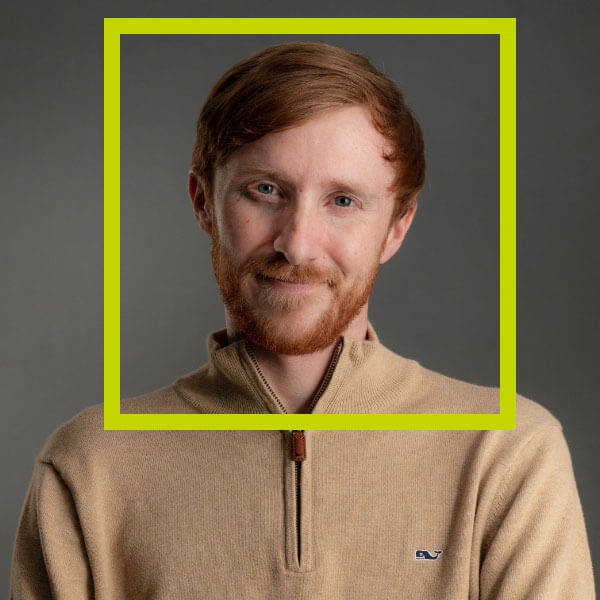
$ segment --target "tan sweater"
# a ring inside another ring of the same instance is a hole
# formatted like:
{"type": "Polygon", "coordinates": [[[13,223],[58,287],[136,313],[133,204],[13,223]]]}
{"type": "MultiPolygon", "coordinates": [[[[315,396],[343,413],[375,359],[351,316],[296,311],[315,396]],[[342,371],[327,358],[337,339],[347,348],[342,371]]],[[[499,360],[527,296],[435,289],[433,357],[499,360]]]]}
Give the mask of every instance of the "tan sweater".
{"type": "MultiPolygon", "coordinates": [[[[322,431],[103,431],[102,405],[86,409],[52,434],[37,460],[14,545],[11,599],[109,600],[132,599],[263,599],[586,600],[594,598],[592,570],[584,523],[567,447],[558,421],[537,403],[518,397],[516,431],[322,431]]],[[[330,381],[316,403],[314,413],[493,412],[498,408],[498,390],[463,383],[434,373],[383,348],[371,329],[368,340],[345,339],[330,381]]],[[[124,401],[122,412],[282,412],[241,341],[222,348],[223,331],[209,337],[210,361],[195,372],[158,391],[124,401]]]]}

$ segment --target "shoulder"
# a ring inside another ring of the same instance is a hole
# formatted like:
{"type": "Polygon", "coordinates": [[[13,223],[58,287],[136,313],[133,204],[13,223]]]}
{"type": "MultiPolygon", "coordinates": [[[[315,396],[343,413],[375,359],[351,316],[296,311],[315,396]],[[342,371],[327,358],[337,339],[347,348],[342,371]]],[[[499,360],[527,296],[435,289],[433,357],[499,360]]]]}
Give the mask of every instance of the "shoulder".
{"type": "MultiPolygon", "coordinates": [[[[444,404],[448,407],[447,412],[466,413],[498,413],[500,409],[500,387],[479,385],[444,375],[423,367],[419,365],[418,378],[423,390],[423,395],[427,397],[428,403],[439,404],[439,400],[443,398],[444,404]]],[[[560,422],[548,409],[538,402],[517,393],[515,397],[516,417],[517,428],[524,434],[531,433],[538,429],[555,428],[561,428],[560,422]]]]}
{"type": "MultiPolygon", "coordinates": [[[[402,357],[379,343],[372,355],[370,373],[377,375],[372,378],[375,386],[393,390],[391,412],[413,414],[488,414],[498,413],[500,409],[500,391],[498,387],[481,385],[454,378],[422,366],[418,361],[402,357]]],[[[525,437],[537,430],[561,428],[560,423],[553,414],[538,402],[517,394],[515,400],[516,404],[517,428],[525,437]]]]}
{"type": "Polygon", "coordinates": [[[369,377],[373,379],[374,385],[392,392],[392,401],[391,412],[411,414],[474,414],[495,413],[499,412],[499,388],[484,386],[471,383],[454,378],[424,367],[418,361],[399,355],[382,345],[378,344],[370,361],[369,377]]]}
{"type": "Polygon", "coordinates": [[[121,400],[121,413],[132,414],[159,414],[182,413],[194,413],[198,411],[190,405],[178,391],[175,383],[162,388],[143,394],[121,400]]]}
{"type": "MultiPolygon", "coordinates": [[[[104,407],[102,403],[84,409],[56,429],[49,437],[36,460],[51,464],[60,472],[76,469],[84,468],[88,459],[97,462],[104,457],[113,459],[126,448],[140,442],[140,431],[104,430],[104,407]]],[[[121,413],[126,414],[191,413],[197,411],[181,398],[172,385],[144,394],[121,400],[121,413]]],[[[141,432],[149,435],[153,432],[141,432]]]]}
{"type": "Polygon", "coordinates": [[[500,399],[499,388],[492,386],[487,386],[476,384],[445,375],[424,367],[417,363],[414,376],[415,395],[419,397],[420,403],[432,410],[444,407],[444,412],[465,414],[472,413],[498,413],[500,408],[500,399]]]}
{"type": "Polygon", "coordinates": [[[550,431],[554,433],[556,429],[562,434],[562,426],[557,417],[541,404],[524,396],[517,394],[516,403],[516,415],[517,429],[526,435],[534,435],[538,432],[545,431],[550,431]]]}
{"type": "Polygon", "coordinates": [[[116,433],[118,432],[105,432],[104,427],[104,413],[102,403],[84,409],[59,427],[50,435],[37,457],[38,461],[53,465],[57,470],[61,471],[70,464],[83,459],[89,453],[91,449],[95,449],[105,443],[106,434],[116,433]]]}

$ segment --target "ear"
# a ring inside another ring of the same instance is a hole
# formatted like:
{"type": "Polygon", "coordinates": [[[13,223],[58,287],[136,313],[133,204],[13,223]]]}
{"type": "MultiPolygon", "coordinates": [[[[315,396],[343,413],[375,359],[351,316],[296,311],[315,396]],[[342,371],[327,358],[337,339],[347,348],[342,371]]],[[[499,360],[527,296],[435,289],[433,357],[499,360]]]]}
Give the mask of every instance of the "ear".
{"type": "Polygon", "coordinates": [[[212,208],[207,200],[203,187],[198,178],[193,171],[189,171],[188,187],[189,193],[193,206],[194,216],[201,229],[209,235],[211,235],[212,229],[212,208]]]}
{"type": "Polygon", "coordinates": [[[379,260],[379,264],[383,264],[389,260],[398,250],[402,244],[405,236],[410,227],[417,208],[416,198],[403,216],[392,223],[388,232],[387,237],[379,260]]]}

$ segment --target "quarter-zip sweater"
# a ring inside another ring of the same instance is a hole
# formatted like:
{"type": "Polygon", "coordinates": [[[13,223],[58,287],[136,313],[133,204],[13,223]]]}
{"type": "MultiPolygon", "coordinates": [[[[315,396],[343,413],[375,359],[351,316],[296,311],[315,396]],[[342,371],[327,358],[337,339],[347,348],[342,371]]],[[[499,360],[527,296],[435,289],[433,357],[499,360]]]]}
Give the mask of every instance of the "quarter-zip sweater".
{"type": "MultiPolygon", "coordinates": [[[[517,428],[513,431],[104,431],[102,406],[89,407],[53,433],[38,457],[19,525],[13,557],[11,599],[106,600],[288,599],[587,600],[594,598],[592,570],[584,523],[568,449],[558,421],[540,405],[519,396],[517,400],[517,428]]],[[[313,413],[497,413],[499,390],[464,383],[433,372],[384,348],[370,326],[367,340],[344,338],[313,408],[313,413]]],[[[284,411],[242,340],[228,345],[224,330],[208,337],[209,362],[161,390],[122,401],[122,413],[279,413],[284,411]]]]}

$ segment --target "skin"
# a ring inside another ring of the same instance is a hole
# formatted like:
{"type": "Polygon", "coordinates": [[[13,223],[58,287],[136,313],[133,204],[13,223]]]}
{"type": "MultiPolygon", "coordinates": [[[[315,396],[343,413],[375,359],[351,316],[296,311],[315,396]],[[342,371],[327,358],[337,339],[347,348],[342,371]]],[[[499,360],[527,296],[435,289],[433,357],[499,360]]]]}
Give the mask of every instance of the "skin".
{"type": "MultiPolygon", "coordinates": [[[[289,412],[304,412],[320,384],[340,335],[364,340],[367,330],[368,296],[379,265],[388,261],[401,246],[416,211],[416,201],[400,219],[389,223],[396,203],[390,187],[394,178],[393,168],[383,157],[387,147],[386,140],[375,128],[366,107],[350,106],[324,113],[295,127],[270,134],[237,150],[215,173],[213,198],[207,198],[195,175],[190,174],[189,189],[196,219],[201,229],[213,237],[213,264],[222,289],[223,265],[228,266],[229,278],[237,285],[236,296],[244,299],[254,314],[268,324],[269,341],[252,346],[259,365],[274,390],[289,412]],[[357,301],[353,317],[347,324],[336,322],[347,305],[357,301]],[[332,320],[343,327],[339,332],[332,327],[333,338],[319,336],[332,320]]],[[[244,329],[244,318],[225,304],[227,334],[230,341],[245,338],[254,341],[244,329]]]]}

